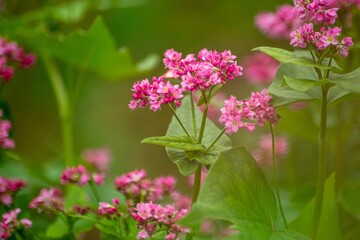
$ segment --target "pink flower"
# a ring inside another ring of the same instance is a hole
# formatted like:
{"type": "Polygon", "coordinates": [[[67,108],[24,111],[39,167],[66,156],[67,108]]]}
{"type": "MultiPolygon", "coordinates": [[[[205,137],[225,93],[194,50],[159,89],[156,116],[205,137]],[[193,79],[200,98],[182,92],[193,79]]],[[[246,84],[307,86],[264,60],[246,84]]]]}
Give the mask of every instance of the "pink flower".
{"type": "Polygon", "coordinates": [[[19,191],[27,186],[26,182],[25,181],[16,179],[12,180],[4,177],[0,177],[0,204],[2,204],[9,207],[13,202],[13,196],[19,191]]]}
{"type": "Polygon", "coordinates": [[[315,33],[313,29],[313,24],[311,23],[309,24],[305,23],[305,24],[291,32],[290,34],[291,42],[290,40],[290,45],[297,46],[301,48],[305,48],[309,42],[310,43],[313,42],[315,38],[315,33]]]}
{"type": "Polygon", "coordinates": [[[87,184],[90,180],[91,179],[90,175],[87,171],[85,167],[83,165],[79,165],[76,167],[69,167],[64,170],[61,176],[61,184],[65,185],[66,184],[78,184],[79,186],[83,186],[87,184]]]}
{"type": "Polygon", "coordinates": [[[104,202],[99,202],[98,213],[100,215],[105,216],[108,218],[112,218],[116,217],[120,215],[120,204],[118,199],[116,198],[115,197],[112,201],[113,204],[111,204],[104,202]]]}
{"type": "MultiPolygon", "coordinates": [[[[270,134],[266,134],[268,135],[262,135],[259,142],[259,148],[254,151],[253,154],[254,158],[261,164],[267,164],[271,163],[272,159],[272,138],[270,134]]],[[[275,148],[276,158],[278,159],[286,157],[288,153],[288,142],[286,137],[282,136],[277,136],[279,137],[275,137],[275,148]]]]}
{"type": "Polygon", "coordinates": [[[259,94],[259,92],[255,92],[251,93],[251,96],[249,100],[249,105],[252,110],[255,114],[254,117],[257,121],[258,126],[263,126],[265,122],[269,122],[272,124],[277,124],[279,118],[276,112],[274,107],[271,104],[272,97],[268,94],[267,89],[263,89],[259,94]]]}
{"type": "Polygon", "coordinates": [[[11,210],[8,212],[3,214],[2,217],[2,222],[0,222],[0,239],[6,239],[12,236],[14,232],[15,232],[19,229],[24,228],[29,228],[32,226],[32,222],[28,219],[24,218],[19,220],[18,215],[21,211],[18,207],[17,209],[11,210]]]}
{"type": "Polygon", "coordinates": [[[248,79],[250,83],[256,85],[263,84],[267,85],[271,83],[274,78],[280,63],[273,58],[263,53],[259,52],[258,52],[253,55],[247,57],[243,60],[243,64],[245,71],[245,75],[247,79],[248,79]]]}
{"type": "Polygon", "coordinates": [[[103,185],[105,177],[105,175],[101,173],[94,173],[92,177],[95,184],[99,185],[103,185]]]}
{"type": "Polygon", "coordinates": [[[94,149],[88,149],[83,152],[82,157],[85,161],[86,162],[93,166],[94,166],[95,170],[99,172],[106,172],[108,168],[109,163],[111,160],[111,154],[109,149],[103,148],[96,148],[94,149]]]}
{"type": "MultiPolygon", "coordinates": [[[[0,149],[13,149],[15,148],[15,144],[13,140],[9,138],[11,127],[12,129],[11,122],[8,120],[6,120],[2,119],[3,115],[3,112],[0,108],[0,149]]],[[[1,74],[1,68],[0,70],[0,76],[1,74]]]]}
{"type": "Polygon", "coordinates": [[[36,56],[32,53],[28,54],[25,53],[23,48],[19,47],[17,43],[13,42],[8,42],[5,38],[1,37],[0,38],[0,77],[4,82],[8,82],[13,77],[14,73],[14,69],[13,64],[16,64],[24,68],[28,68],[34,64],[36,60],[36,56]],[[12,66],[9,65],[10,62],[12,66]]]}
{"type": "Polygon", "coordinates": [[[271,38],[280,39],[289,39],[289,35],[291,31],[299,26],[300,22],[297,16],[297,12],[293,8],[292,6],[286,4],[279,7],[274,13],[270,12],[263,12],[256,15],[255,19],[255,23],[262,33],[271,38]]]}
{"type": "Polygon", "coordinates": [[[345,37],[337,47],[337,49],[339,53],[342,57],[344,57],[348,56],[349,51],[348,50],[349,47],[353,45],[353,42],[351,37],[345,37]]]}
{"type": "Polygon", "coordinates": [[[39,211],[47,210],[50,211],[63,211],[64,202],[64,198],[62,194],[62,191],[58,188],[43,189],[45,188],[41,189],[40,194],[31,201],[29,205],[29,208],[36,209],[39,211]]]}
{"type": "Polygon", "coordinates": [[[337,27],[331,28],[330,27],[326,30],[327,29],[323,28],[321,30],[322,35],[320,36],[318,41],[316,42],[316,46],[319,50],[323,50],[327,47],[331,45],[336,46],[340,43],[339,42],[337,38],[341,33],[341,29],[337,27]]]}

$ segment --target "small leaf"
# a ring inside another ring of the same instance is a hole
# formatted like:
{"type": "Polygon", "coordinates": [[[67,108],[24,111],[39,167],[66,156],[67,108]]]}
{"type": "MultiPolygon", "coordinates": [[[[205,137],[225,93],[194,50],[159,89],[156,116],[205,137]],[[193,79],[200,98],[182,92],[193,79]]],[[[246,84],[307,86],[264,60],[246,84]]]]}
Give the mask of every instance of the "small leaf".
{"type": "Polygon", "coordinates": [[[158,145],[182,150],[187,151],[201,151],[199,152],[205,151],[205,149],[202,145],[193,143],[187,136],[162,136],[160,137],[150,137],[145,139],[140,143],[145,143],[158,145]]]}
{"type": "Polygon", "coordinates": [[[298,55],[293,52],[284,49],[271,47],[258,47],[256,48],[251,51],[255,51],[258,50],[272,57],[282,63],[292,63],[298,65],[310,67],[314,67],[320,69],[328,69],[335,68],[332,66],[328,67],[330,66],[315,63],[311,60],[303,57],[299,57],[298,55]]]}
{"type": "MultiPolygon", "coordinates": [[[[169,157],[178,167],[181,174],[185,176],[189,176],[197,170],[199,166],[199,162],[204,160],[191,161],[188,156],[186,151],[167,147],[166,150],[169,157]]],[[[176,112],[186,129],[191,133],[195,132],[194,131],[192,120],[191,107],[190,98],[186,96],[183,100],[182,105],[176,112]]],[[[204,133],[204,137],[202,143],[205,147],[210,145],[215,139],[221,131],[212,123],[210,119],[207,120],[204,133]]],[[[184,133],[175,117],[173,117],[168,127],[167,136],[179,136],[184,135],[184,133]]],[[[217,145],[223,149],[227,149],[231,148],[231,141],[228,136],[224,135],[218,140],[217,145]]],[[[202,116],[202,112],[197,108],[195,108],[195,113],[197,133],[199,133],[201,122],[202,116]]],[[[217,159],[219,155],[221,150],[214,151],[214,149],[210,150],[216,155],[211,158],[212,163],[217,159]]],[[[209,161],[209,157],[208,159],[203,159],[207,162],[209,161]]],[[[210,156],[203,156],[204,158],[210,156]]]]}

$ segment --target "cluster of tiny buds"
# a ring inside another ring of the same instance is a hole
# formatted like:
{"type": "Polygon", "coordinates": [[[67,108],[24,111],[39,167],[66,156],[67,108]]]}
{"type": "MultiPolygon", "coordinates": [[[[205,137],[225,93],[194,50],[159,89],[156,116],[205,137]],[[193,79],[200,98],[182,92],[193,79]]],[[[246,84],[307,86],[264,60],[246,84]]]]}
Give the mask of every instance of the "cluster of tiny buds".
{"type": "Polygon", "coordinates": [[[1,37],[0,38],[0,79],[1,79],[5,82],[7,82],[13,78],[14,72],[14,67],[10,65],[12,65],[15,63],[19,65],[24,68],[27,68],[33,65],[36,60],[36,56],[35,55],[31,53],[27,54],[25,53],[23,48],[19,47],[17,43],[15,42],[8,42],[5,38],[1,37]]]}
{"type": "Polygon", "coordinates": [[[174,177],[169,176],[159,177],[153,180],[146,178],[146,172],[143,168],[142,170],[136,170],[122,175],[115,178],[114,184],[116,189],[125,195],[128,200],[135,204],[141,201],[158,201],[162,199],[165,194],[170,194],[175,189],[176,181],[174,177]]]}
{"type": "Polygon", "coordinates": [[[76,184],[80,186],[83,186],[87,184],[91,181],[98,185],[102,185],[104,182],[105,175],[102,173],[90,173],[83,165],[79,165],[75,167],[67,167],[63,172],[61,176],[61,184],[65,185],[66,184],[76,184]]]}
{"type": "Polygon", "coordinates": [[[108,219],[112,219],[117,217],[120,216],[121,212],[119,199],[117,198],[113,198],[112,200],[112,204],[105,202],[99,202],[98,210],[98,214],[101,216],[104,216],[108,218],[108,219]]]}
{"type": "Polygon", "coordinates": [[[249,100],[244,99],[240,101],[236,99],[236,97],[232,96],[228,99],[224,101],[224,106],[221,110],[221,115],[219,121],[225,125],[226,133],[230,134],[235,133],[241,128],[251,131],[255,130],[255,125],[263,126],[265,122],[269,122],[272,124],[276,124],[279,119],[274,107],[271,105],[271,101],[272,97],[268,93],[266,89],[264,89],[260,92],[253,92],[249,100]]]}
{"type": "Polygon", "coordinates": [[[9,136],[10,135],[9,133],[12,127],[11,122],[8,120],[3,119],[3,112],[0,108],[0,149],[13,149],[15,148],[15,144],[14,140],[10,139],[9,136]]]}
{"type": "Polygon", "coordinates": [[[175,210],[174,206],[168,205],[164,207],[158,204],[155,204],[151,202],[146,203],[138,203],[131,215],[138,223],[137,227],[141,229],[137,235],[137,239],[151,239],[155,234],[158,228],[162,227],[163,229],[165,226],[167,234],[164,239],[169,240],[175,240],[179,239],[178,234],[182,232],[188,232],[189,230],[178,225],[175,223],[186,215],[188,211],[187,209],[183,209],[179,211],[175,210]]]}
{"type": "Polygon", "coordinates": [[[1,204],[9,207],[13,202],[13,198],[16,193],[27,186],[27,185],[24,181],[16,179],[12,180],[8,178],[4,177],[1,176],[0,179],[0,206],[1,204]]]}
{"type": "Polygon", "coordinates": [[[22,211],[18,208],[15,209],[10,211],[2,215],[2,220],[0,223],[0,239],[7,239],[11,237],[16,230],[23,228],[30,228],[32,225],[32,221],[26,218],[18,219],[18,214],[22,211]]]}

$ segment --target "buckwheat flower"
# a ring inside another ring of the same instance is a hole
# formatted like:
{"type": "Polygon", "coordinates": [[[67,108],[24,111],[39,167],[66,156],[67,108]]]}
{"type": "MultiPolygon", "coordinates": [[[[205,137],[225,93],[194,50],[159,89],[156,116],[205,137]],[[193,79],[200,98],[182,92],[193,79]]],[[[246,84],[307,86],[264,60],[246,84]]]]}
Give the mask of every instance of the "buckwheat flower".
{"type": "Polygon", "coordinates": [[[175,68],[179,67],[180,60],[182,59],[182,53],[180,53],[176,51],[173,49],[169,49],[164,53],[165,59],[164,57],[163,62],[166,68],[175,68]]]}
{"type": "Polygon", "coordinates": [[[230,98],[224,101],[224,107],[220,109],[221,115],[219,121],[225,125],[226,133],[230,134],[235,133],[241,128],[243,128],[249,131],[253,131],[255,128],[255,124],[249,121],[249,120],[253,119],[254,113],[250,110],[249,104],[247,100],[238,101],[235,96],[231,96],[230,98]]]}
{"type": "Polygon", "coordinates": [[[275,77],[277,70],[279,66],[279,62],[273,58],[263,53],[259,52],[258,52],[254,54],[246,57],[242,62],[244,67],[245,71],[244,71],[246,79],[252,84],[255,85],[269,85],[275,77]]]}
{"type": "Polygon", "coordinates": [[[0,239],[6,239],[11,237],[18,229],[25,228],[30,228],[32,225],[32,221],[26,218],[20,219],[18,219],[18,215],[21,211],[18,207],[17,209],[11,210],[8,212],[3,214],[2,217],[2,222],[0,222],[0,239]]]}
{"type": "Polygon", "coordinates": [[[83,186],[85,185],[91,180],[90,173],[88,173],[86,169],[83,165],[79,165],[76,167],[67,167],[63,172],[61,176],[61,184],[65,185],[66,184],[78,184],[79,186],[83,186]]]}
{"type": "Polygon", "coordinates": [[[25,182],[22,180],[16,179],[12,180],[1,176],[0,179],[0,205],[2,204],[8,207],[13,203],[13,199],[15,194],[19,191],[27,186],[26,182],[25,182]]]}
{"type": "Polygon", "coordinates": [[[294,1],[295,9],[298,13],[299,18],[304,21],[312,21],[316,23],[324,24],[325,25],[334,24],[337,17],[338,17],[337,12],[340,9],[336,8],[332,8],[330,2],[326,0],[327,1],[321,0],[314,0],[306,1],[300,0],[296,0],[294,1]]]}
{"type": "Polygon", "coordinates": [[[31,201],[29,205],[29,208],[34,209],[36,209],[41,212],[41,211],[45,210],[50,211],[63,211],[64,203],[64,198],[61,189],[57,188],[53,188],[47,189],[43,188],[42,190],[41,188],[40,194],[31,201]]]}
{"type": "Polygon", "coordinates": [[[262,33],[271,38],[280,39],[289,39],[289,35],[291,31],[299,26],[300,22],[298,18],[297,13],[292,6],[286,4],[277,8],[276,12],[262,12],[256,15],[255,19],[255,23],[262,33]]]}
{"type": "Polygon", "coordinates": [[[313,24],[311,23],[307,24],[306,22],[305,24],[296,29],[290,33],[290,39],[291,37],[290,45],[292,45],[295,47],[297,46],[301,48],[305,48],[309,42],[310,43],[313,42],[315,38],[315,32],[313,28],[313,24]]]}
{"type": "Polygon", "coordinates": [[[82,159],[83,159],[88,163],[95,168],[96,171],[101,172],[105,172],[108,170],[109,164],[112,159],[110,150],[106,148],[95,148],[93,149],[86,149],[82,154],[82,159]]]}
{"type": "Polygon", "coordinates": [[[192,201],[190,197],[182,194],[178,192],[174,191],[170,193],[170,196],[173,202],[175,209],[179,210],[184,209],[190,209],[191,205],[191,201],[192,201]]]}
{"type": "Polygon", "coordinates": [[[322,35],[321,35],[316,43],[316,46],[318,50],[323,50],[330,45],[335,46],[339,44],[338,37],[341,33],[341,29],[338,27],[330,28],[330,26],[327,30],[324,28],[321,29],[321,31],[322,35]]]}
{"type": "Polygon", "coordinates": [[[174,177],[170,176],[165,176],[163,177],[159,177],[154,180],[154,183],[156,187],[161,189],[163,191],[171,193],[175,188],[176,183],[176,179],[174,177]]]}
{"type": "Polygon", "coordinates": [[[98,213],[99,215],[104,216],[110,219],[116,217],[120,215],[120,204],[118,199],[116,198],[115,197],[112,201],[112,204],[111,204],[104,202],[99,202],[98,213]]]}
{"type": "Polygon", "coordinates": [[[255,92],[251,93],[251,96],[249,100],[249,105],[251,109],[255,114],[254,117],[257,121],[258,126],[263,126],[265,122],[270,122],[271,124],[275,124],[278,122],[279,118],[276,112],[274,107],[271,104],[272,97],[269,95],[267,89],[263,89],[259,94],[259,92],[255,92]]]}
{"type": "Polygon", "coordinates": [[[19,65],[20,67],[27,68],[33,65],[36,60],[36,56],[30,52],[29,54],[25,53],[24,49],[18,46],[18,44],[14,42],[9,42],[4,38],[0,36],[0,77],[5,83],[12,79],[16,65],[19,65]]]}
{"type": "Polygon", "coordinates": [[[105,177],[106,176],[102,173],[94,173],[92,176],[94,183],[98,185],[103,185],[105,177]]]}
{"type": "Polygon", "coordinates": [[[5,149],[13,149],[15,148],[15,144],[13,140],[9,138],[9,133],[12,127],[11,122],[8,120],[3,119],[3,112],[0,108],[0,148],[5,149]]]}
{"type": "MultiPolygon", "coordinates": [[[[261,136],[258,146],[260,146],[253,153],[254,158],[260,163],[258,164],[262,164],[266,165],[271,164],[272,158],[272,138],[270,134],[266,134],[261,136]]],[[[288,142],[286,137],[282,136],[279,136],[275,137],[275,147],[276,159],[280,159],[286,157],[288,153],[288,142]]]]}
{"type": "Polygon", "coordinates": [[[342,57],[344,57],[348,56],[349,52],[348,48],[353,45],[353,42],[351,37],[345,37],[337,47],[337,49],[339,53],[342,57]]]}

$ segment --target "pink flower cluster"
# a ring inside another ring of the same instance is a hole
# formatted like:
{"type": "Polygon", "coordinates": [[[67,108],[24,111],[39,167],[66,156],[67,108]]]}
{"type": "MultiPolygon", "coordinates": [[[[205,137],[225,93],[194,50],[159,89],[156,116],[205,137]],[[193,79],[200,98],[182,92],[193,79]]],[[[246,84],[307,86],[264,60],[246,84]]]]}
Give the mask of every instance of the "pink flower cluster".
{"type": "Polygon", "coordinates": [[[297,12],[300,19],[304,21],[312,21],[316,23],[320,23],[325,25],[334,24],[338,16],[337,12],[340,8],[335,8],[330,5],[328,0],[294,0],[295,9],[297,12]]]}
{"type": "Polygon", "coordinates": [[[24,181],[16,179],[14,180],[9,179],[1,176],[0,179],[0,204],[2,204],[9,207],[13,202],[13,198],[16,193],[27,186],[27,185],[24,181]]]}
{"type": "Polygon", "coordinates": [[[337,27],[332,28],[330,27],[324,28],[326,27],[321,27],[319,32],[315,31],[312,23],[305,23],[304,25],[297,29],[291,32],[291,40],[290,44],[294,46],[299,46],[297,47],[305,48],[308,44],[312,45],[320,51],[324,51],[327,47],[331,49],[338,52],[341,56],[346,57],[348,54],[348,48],[353,45],[352,37],[344,37],[341,41],[338,39],[341,34],[341,28],[337,27]]]}
{"type": "Polygon", "coordinates": [[[176,181],[174,177],[169,176],[161,177],[151,180],[146,178],[146,171],[142,169],[143,170],[137,170],[122,175],[115,178],[114,184],[116,189],[125,195],[129,200],[133,201],[133,203],[137,203],[141,201],[158,201],[162,199],[165,194],[169,194],[175,189],[176,181]]]}
{"type": "Polygon", "coordinates": [[[271,38],[280,39],[289,39],[289,35],[292,30],[298,27],[301,23],[297,16],[297,12],[293,8],[292,6],[286,4],[281,6],[274,12],[262,12],[258,14],[255,18],[255,23],[262,33],[271,38]]]}
{"type": "Polygon", "coordinates": [[[94,173],[92,174],[89,172],[87,170],[83,165],[79,165],[76,167],[67,167],[63,172],[61,176],[61,184],[65,185],[66,184],[78,184],[79,186],[83,186],[87,184],[91,181],[98,185],[102,185],[104,181],[105,175],[102,173],[94,173]]]}
{"type": "Polygon", "coordinates": [[[225,125],[226,133],[230,134],[235,133],[241,128],[251,131],[255,130],[256,122],[259,126],[263,126],[265,122],[269,122],[272,124],[276,124],[279,118],[274,108],[271,104],[272,97],[268,94],[266,89],[264,89],[260,92],[253,92],[249,100],[237,100],[236,97],[232,96],[228,99],[224,101],[224,106],[221,110],[221,115],[219,121],[225,125]]]}
{"type": "Polygon", "coordinates": [[[328,2],[329,6],[333,7],[344,8],[349,8],[353,6],[356,6],[359,10],[360,8],[360,0],[328,0],[328,2]]]}
{"type": "MultiPolygon", "coordinates": [[[[259,142],[259,147],[253,153],[254,158],[260,163],[262,164],[266,164],[271,162],[272,158],[272,138],[270,134],[265,134],[267,135],[262,135],[259,142]]],[[[276,157],[277,159],[285,157],[288,153],[288,142],[286,137],[282,136],[277,136],[279,137],[275,137],[275,149],[276,157]]]]}
{"type": "Polygon", "coordinates": [[[0,223],[0,239],[7,239],[11,237],[14,232],[18,229],[25,228],[30,228],[32,225],[32,221],[26,218],[18,219],[18,215],[21,211],[18,207],[17,209],[11,210],[8,212],[3,214],[2,216],[2,220],[0,223]]]}
{"type": "Polygon", "coordinates": [[[180,211],[175,210],[173,206],[167,205],[166,207],[150,202],[148,203],[138,203],[134,209],[132,213],[132,217],[138,222],[137,227],[141,229],[137,236],[137,239],[151,239],[155,235],[158,228],[166,229],[167,233],[164,239],[167,240],[175,240],[179,239],[178,234],[182,232],[188,232],[188,229],[184,229],[175,223],[182,218],[187,214],[188,210],[184,209],[180,211]]]}
{"type": "Polygon", "coordinates": [[[158,78],[154,77],[152,79],[152,83],[147,79],[134,83],[132,90],[134,92],[132,96],[134,100],[130,100],[129,107],[132,111],[137,108],[143,108],[148,105],[150,105],[150,109],[154,111],[160,110],[161,106],[170,103],[174,103],[177,107],[181,106],[181,99],[183,98],[182,89],[177,85],[172,85],[170,81],[165,82],[162,76],[158,78]]]}
{"type": "Polygon", "coordinates": [[[14,149],[15,147],[15,142],[11,139],[9,137],[9,133],[11,129],[11,122],[8,120],[6,120],[2,119],[3,115],[3,112],[0,108],[0,148],[5,149],[14,149]]]}
{"type": "Polygon", "coordinates": [[[109,162],[111,162],[111,153],[109,149],[105,148],[97,148],[93,149],[88,149],[83,152],[82,157],[86,163],[87,162],[90,165],[98,172],[105,172],[107,171],[109,166],[109,162]]]}
{"type": "Polygon", "coordinates": [[[36,59],[35,55],[31,53],[27,54],[25,53],[23,48],[19,47],[17,43],[15,42],[8,42],[5,38],[1,37],[0,38],[0,79],[1,79],[5,82],[7,82],[13,77],[14,73],[14,67],[10,65],[16,63],[22,67],[26,68],[29,67],[34,64],[34,63],[36,59]]]}
{"type": "Polygon", "coordinates": [[[33,209],[37,209],[39,211],[47,210],[48,211],[63,211],[64,203],[64,198],[61,189],[57,188],[52,188],[48,189],[41,189],[40,194],[31,201],[29,205],[29,208],[33,209]]]}
{"type": "Polygon", "coordinates": [[[112,204],[105,202],[99,202],[98,213],[99,215],[107,217],[108,219],[112,219],[115,218],[120,215],[121,210],[120,207],[120,203],[117,197],[112,199],[112,204]]]}
{"type": "Polygon", "coordinates": [[[165,105],[169,103],[174,103],[177,107],[181,106],[181,101],[184,91],[190,91],[205,90],[212,86],[225,83],[227,79],[231,80],[238,76],[242,76],[242,67],[237,65],[236,58],[229,50],[224,51],[220,53],[216,51],[210,51],[206,49],[201,50],[196,57],[193,53],[188,55],[182,60],[182,53],[177,52],[173,49],[170,49],[165,52],[163,61],[165,66],[169,71],[161,77],[153,77],[151,82],[147,79],[135,83],[132,89],[133,93],[132,96],[133,100],[130,101],[129,106],[131,110],[138,108],[143,108],[149,105],[151,110],[156,111],[161,109],[161,105],[165,105]],[[181,87],[178,85],[174,85],[169,81],[165,82],[164,78],[181,78],[181,87]]]}
{"type": "Polygon", "coordinates": [[[245,75],[247,79],[248,79],[250,83],[256,85],[263,84],[267,85],[271,83],[275,76],[280,63],[273,58],[263,53],[259,52],[256,53],[247,57],[243,60],[243,64],[245,71],[245,75]]]}

